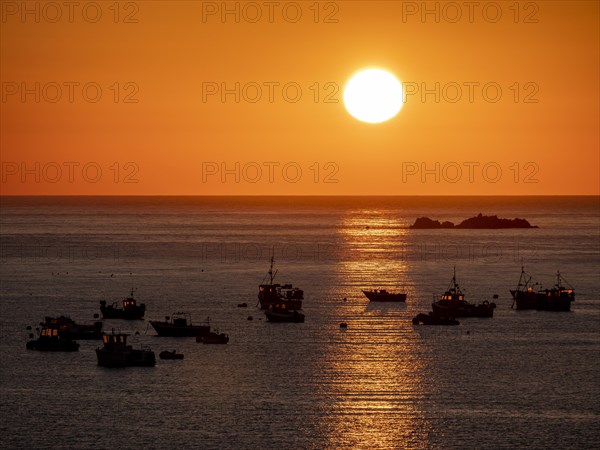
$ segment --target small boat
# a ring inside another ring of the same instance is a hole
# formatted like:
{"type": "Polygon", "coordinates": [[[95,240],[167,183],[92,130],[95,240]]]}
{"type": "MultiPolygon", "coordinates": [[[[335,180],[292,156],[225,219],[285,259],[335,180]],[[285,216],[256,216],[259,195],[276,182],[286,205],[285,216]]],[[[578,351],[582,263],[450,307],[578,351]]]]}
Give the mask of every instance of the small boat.
{"type": "Polygon", "coordinates": [[[412,319],[412,323],[416,325],[421,323],[425,325],[458,325],[461,323],[455,319],[451,317],[443,317],[434,315],[433,312],[429,312],[428,314],[420,313],[412,319]]]}
{"type": "Polygon", "coordinates": [[[115,368],[133,366],[153,367],[156,363],[155,354],[151,349],[133,349],[131,345],[127,345],[127,340],[128,334],[122,333],[113,333],[109,334],[103,333],[102,338],[104,344],[103,348],[96,348],[97,361],[99,366],[115,368]]]}
{"type": "Polygon", "coordinates": [[[265,315],[270,322],[289,323],[303,323],[305,319],[305,315],[301,311],[295,310],[291,310],[287,309],[286,304],[273,304],[271,308],[265,311],[265,315]]]}
{"type": "Polygon", "coordinates": [[[390,292],[384,289],[379,290],[375,289],[376,290],[363,290],[364,295],[371,301],[378,302],[405,302],[407,297],[407,293],[398,293],[390,292]]]}
{"type": "Polygon", "coordinates": [[[277,270],[273,273],[274,256],[271,256],[270,263],[270,268],[267,274],[269,278],[269,283],[259,285],[259,290],[258,297],[261,309],[266,310],[275,304],[280,304],[285,303],[288,310],[298,310],[302,309],[303,293],[301,289],[293,287],[292,284],[277,284],[273,283],[277,270]]]}
{"type": "Polygon", "coordinates": [[[472,317],[491,318],[496,307],[496,303],[485,301],[479,304],[473,304],[465,301],[464,296],[459,286],[456,282],[456,272],[454,269],[454,274],[449,287],[445,293],[440,298],[437,302],[432,303],[433,315],[443,317],[472,317]]]}
{"type": "Polygon", "coordinates": [[[131,320],[142,319],[145,313],[146,304],[137,304],[137,301],[133,298],[134,289],[132,289],[130,295],[122,301],[122,308],[119,308],[117,301],[110,305],[108,307],[106,301],[100,301],[102,315],[104,319],[122,319],[131,320]]]}
{"type": "Polygon", "coordinates": [[[541,289],[541,286],[536,292],[535,288],[539,283],[532,283],[532,277],[524,271],[524,267],[522,267],[521,275],[516,289],[510,291],[514,299],[512,307],[521,310],[531,309],[553,311],[570,311],[571,303],[576,299],[573,287],[567,288],[563,286],[563,279],[557,270],[557,280],[552,289],[541,289]]]}
{"type": "Polygon", "coordinates": [[[60,351],[67,352],[78,351],[80,344],[69,337],[62,336],[59,330],[55,328],[43,327],[40,332],[38,339],[29,341],[25,344],[28,350],[46,351],[60,351]]]}
{"type": "Polygon", "coordinates": [[[86,340],[101,339],[103,323],[99,321],[94,322],[94,324],[78,324],[68,316],[60,316],[55,318],[46,316],[42,326],[48,328],[59,330],[60,334],[64,337],[77,340],[86,340]]]}
{"type": "Polygon", "coordinates": [[[176,350],[170,351],[166,351],[166,350],[159,353],[159,358],[165,360],[180,360],[184,359],[184,355],[180,353],[177,353],[176,350]]]}
{"type": "Polygon", "coordinates": [[[216,332],[209,332],[201,336],[198,336],[196,339],[197,342],[207,344],[227,344],[229,340],[229,336],[224,333],[220,333],[216,332]]]}
{"type": "Polygon", "coordinates": [[[165,317],[166,321],[149,321],[151,326],[154,328],[159,336],[178,337],[185,337],[198,336],[210,332],[210,326],[207,319],[207,325],[193,325],[191,321],[191,315],[186,312],[178,312],[173,314],[172,318],[165,317]]]}

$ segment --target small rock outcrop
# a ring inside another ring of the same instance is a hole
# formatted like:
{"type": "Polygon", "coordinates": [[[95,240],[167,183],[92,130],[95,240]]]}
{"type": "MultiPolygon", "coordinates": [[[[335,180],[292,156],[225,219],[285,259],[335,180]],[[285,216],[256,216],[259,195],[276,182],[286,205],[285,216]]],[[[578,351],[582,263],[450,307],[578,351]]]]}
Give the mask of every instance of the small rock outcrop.
{"type": "Polygon", "coordinates": [[[498,216],[485,216],[480,213],[477,216],[466,219],[457,225],[448,221],[441,222],[437,220],[433,220],[427,217],[423,217],[417,218],[414,224],[409,227],[411,229],[447,229],[451,228],[468,229],[497,229],[520,228],[539,228],[530,224],[527,220],[518,218],[510,219],[499,218],[498,216]]]}

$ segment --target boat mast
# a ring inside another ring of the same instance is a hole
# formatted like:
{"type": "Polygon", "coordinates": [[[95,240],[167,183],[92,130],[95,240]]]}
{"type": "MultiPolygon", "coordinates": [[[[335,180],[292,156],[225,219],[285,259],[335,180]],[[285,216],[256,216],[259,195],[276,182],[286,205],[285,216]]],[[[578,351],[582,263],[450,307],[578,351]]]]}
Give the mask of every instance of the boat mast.
{"type": "Polygon", "coordinates": [[[270,268],[268,272],[269,278],[270,278],[270,282],[269,284],[273,285],[273,281],[277,273],[277,269],[274,274],[274,271],[273,273],[274,257],[274,245],[272,249],[272,254],[270,260],[270,268]]]}

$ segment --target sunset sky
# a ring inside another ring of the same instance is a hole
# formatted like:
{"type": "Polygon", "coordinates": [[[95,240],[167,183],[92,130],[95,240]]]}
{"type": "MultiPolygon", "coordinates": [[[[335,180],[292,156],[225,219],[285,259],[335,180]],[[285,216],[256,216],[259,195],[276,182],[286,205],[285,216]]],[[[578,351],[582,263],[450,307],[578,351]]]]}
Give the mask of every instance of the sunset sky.
{"type": "Polygon", "coordinates": [[[27,2],[2,2],[0,78],[2,82],[1,127],[2,195],[463,195],[523,195],[600,194],[599,162],[599,2],[519,2],[478,2],[471,11],[463,2],[226,2],[193,2],[139,1],[114,3],[81,2],[70,9],[61,2],[27,2]],[[379,124],[362,123],[347,113],[342,100],[344,85],[355,72],[375,66],[391,72],[404,84],[406,100],[398,116],[379,124]],[[422,98],[422,87],[431,91],[422,98]]]}

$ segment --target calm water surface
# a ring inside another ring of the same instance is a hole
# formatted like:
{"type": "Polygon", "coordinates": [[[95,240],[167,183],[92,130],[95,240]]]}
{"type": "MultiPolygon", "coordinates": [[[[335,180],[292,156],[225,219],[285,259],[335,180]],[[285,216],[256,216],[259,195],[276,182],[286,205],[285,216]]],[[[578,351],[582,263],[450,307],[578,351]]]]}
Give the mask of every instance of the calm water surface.
{"type": "Polygon", "coordinates": [[[2,198],[1,203],[0,343],[1,371],[0,445],[4,448],[320,448],[600,448],[600,267],[599,198],[416,198],[2,198]],[[81,341],[80,352],[48,354],[26,350],[27,325],[35,325],[47,315],[68,314],[77,321],[92,321],[101,300],[117,301],[133,288],[147,307],[145,321],[105,321],[105,328],[130,332],[133,346],[145,345],[157,352],[175,349],[186,354],[183,361],[159,361],[154,368],[105,369],[96,366],[96,341],[81,341]],[[454,266],[468,301],[478,302],[499,294],[494,319],[462,319],[459,327],[415,327],[410,320],[416,313],[428,311],[432,298],[447,287],[454,266]],[[577,290],[572,313],[513,311],[509,290],[517,285],[521,263],[545,286],[550,286],[557,268],[577,290]],[[305,324],[269,324],[255,306],[258,286],[267,272],[271,250],[275,254],[278,282],[291,282],[305,290],[305,324]],[[189,339],[158,338],[146,321],[187,310],[198,323],[210,316],[212,325],[231,335],[227,346],[206,346],[189,339]],[[522,230],[407,230],[419,215],[456,222],[479,213],[526,218],[541,228],[522,230]],[[407,304],[371,305],[360,290],[371,287],[403,288],[408,294],[407,304]],[[348,322],[348,331],[340,331],[339,322],[348,322]]]}

